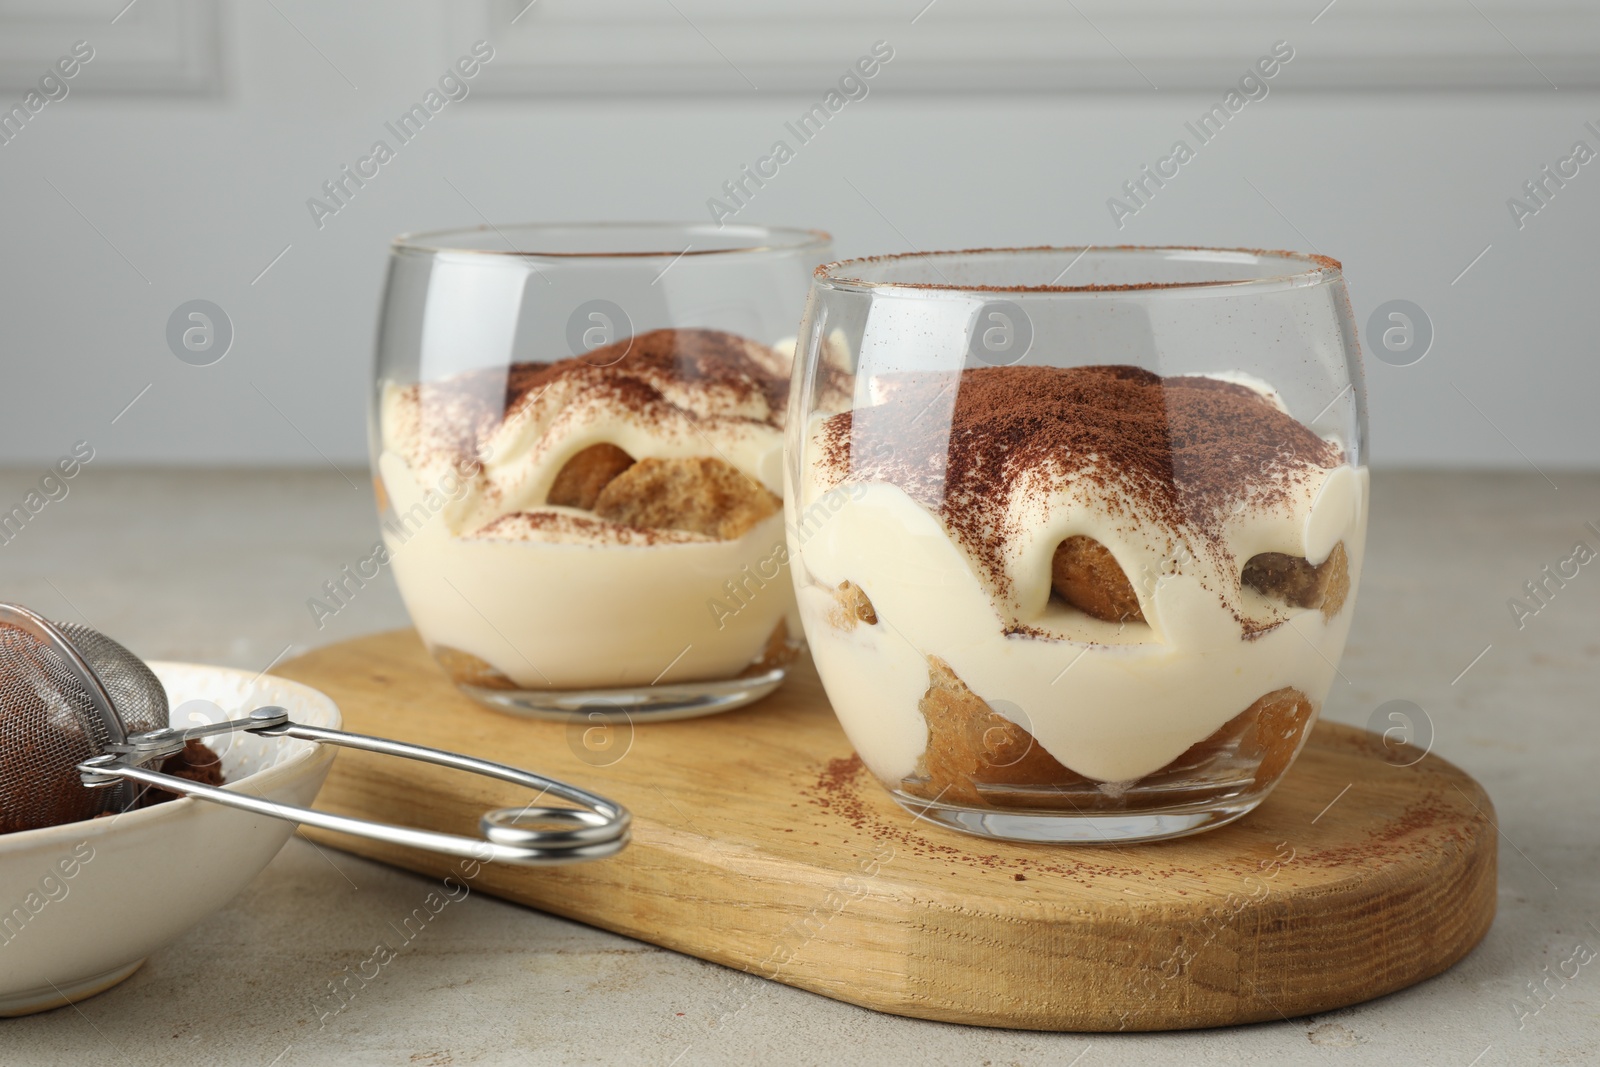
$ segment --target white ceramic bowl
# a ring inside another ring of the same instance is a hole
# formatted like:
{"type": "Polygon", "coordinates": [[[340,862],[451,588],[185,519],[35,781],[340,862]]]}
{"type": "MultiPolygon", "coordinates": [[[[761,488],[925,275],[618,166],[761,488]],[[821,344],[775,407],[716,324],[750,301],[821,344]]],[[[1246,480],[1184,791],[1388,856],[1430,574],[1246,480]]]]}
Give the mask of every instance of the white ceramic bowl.
{"type": "MultiPolygon", "coordinates": [[[[21,1015],[58,1007],[109,988],[132,974],[146,958],[225,905],[267,865],[295,830],[294,824],[185,798],[121,815],[0,836],[0,1016],[21,1015]]],[[[285,706],[293,721],[338,729],[341,717],[332,699],[309,687],[274,677],[209,666],[157,662],[150,664],[168,691],[175,727],[216,719],[216,711],[194,713],[186,701],[212,701],[226,717],[237,717],[263,705],[285,706]]],[[[309,742],[236,734],[211,740],[222,756],[227,788],[303,806],[311,803],[328,773],[334,750],[309,742]]]]}

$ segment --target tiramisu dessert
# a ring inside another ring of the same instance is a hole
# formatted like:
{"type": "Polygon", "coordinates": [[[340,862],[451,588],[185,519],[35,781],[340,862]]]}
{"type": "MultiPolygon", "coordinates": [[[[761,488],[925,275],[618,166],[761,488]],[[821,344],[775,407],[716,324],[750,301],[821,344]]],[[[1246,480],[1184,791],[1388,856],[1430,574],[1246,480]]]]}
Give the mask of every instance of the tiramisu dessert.
{"type": "Polygon", "coordinates": [[[788,388],[788,355],[736,335],[700,329],[664,329],[627,338],[561,362],[502,365],[417,384],[385,384],[380,402],[379,503],[392,511],[384,525],[385,546],[402,595],[426,643],[458,684],[487,689],[586,690],[733,678],[783,665],[798,645],[780,502],[782,419],[788,388]]]}
{"type": "Polygon", "coordinates": [[[838,716],[866,765],[899,795],[958,806],[1074,813],[1126,811],[1267,789],[1292,760],[1328,690],[1349,626],[1364,540],[1368,480],[1338,440],[1325,439],[1293,418],[1270,385],[1244,375],[1163,377],[1132,366],[979,367],[941,374],[897,373],[859,380],[855,411],[817,414],[809,424],[792,516],[799,602],[812,651],[838,716]]]}

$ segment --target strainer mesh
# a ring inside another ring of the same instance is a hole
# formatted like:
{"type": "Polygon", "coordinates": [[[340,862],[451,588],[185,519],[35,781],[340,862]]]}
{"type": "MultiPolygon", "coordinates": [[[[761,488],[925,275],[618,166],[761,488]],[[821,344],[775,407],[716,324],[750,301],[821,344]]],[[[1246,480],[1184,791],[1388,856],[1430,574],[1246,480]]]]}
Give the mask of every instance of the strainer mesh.
{"type": "Polygon", "coordinates": [[[169,707],[164,687],[146,664],[121,644],[88,627],[58,622],[58,626],[106,689],[127,733],[131,735],[164,728],[169,725],[169,707]]]}
{"type": "MultiPolygon", "coordinates": [[[[85,788],[75,765],[103,753],[114,739],[97,713],[93,698],[78,675],[55,649],[24,629],[0,621],[0,833],[40,828],[91,818],[114,809],[122,790],[85,788]]],[[[129,734],[167,726],[165,691],[149,669],[121,645],[86,627],[60,624],[59,628],[105,686],[129,734]]]]}

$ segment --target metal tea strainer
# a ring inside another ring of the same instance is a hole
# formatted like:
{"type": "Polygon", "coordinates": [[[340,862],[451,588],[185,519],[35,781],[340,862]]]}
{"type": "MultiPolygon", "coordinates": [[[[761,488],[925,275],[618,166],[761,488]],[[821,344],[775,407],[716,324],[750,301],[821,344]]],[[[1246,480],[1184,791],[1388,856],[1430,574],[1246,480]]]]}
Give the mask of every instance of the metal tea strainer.
{"type": "Polygon", "coordinates": [[[282,707],[262,707],[241,719],[183,729],[171,728],[166,691],[149,667],[120,644],[87,627],[52,622],[19,605],[0,603],[0,832],[56,825],[127,809],[135,801],[135,783],[276,818],[451,855],[526,865],[566,863],[612,856],[628,842],[630,815],[620,805],[587,791],[516,768],[455,753],[380,738],[296,724],[282,707]],[[163,774],[146,766],[182,750],[187,741],[236,731],[305,740],[400,756],[510,782],[553,795],[578,807],[530,806],[489,811],[480,820],[481,839],[380,823],[296,807],[163,774]]]}

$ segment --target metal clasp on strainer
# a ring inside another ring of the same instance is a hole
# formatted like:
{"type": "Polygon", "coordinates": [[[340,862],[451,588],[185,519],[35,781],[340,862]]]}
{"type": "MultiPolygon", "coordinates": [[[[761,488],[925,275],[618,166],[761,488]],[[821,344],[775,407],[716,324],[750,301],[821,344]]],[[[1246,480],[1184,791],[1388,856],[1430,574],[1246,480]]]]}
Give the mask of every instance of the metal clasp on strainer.
{"type": "MultiPolygon", "coordinates": [[[[261,707],[245,718],[182,729],[169,727],[166,692],[149,668],[122,645],[87,627],[54,623],[19,605],[0,604],[0,677],[27,677],[26,692],[36,701],[39,713],[22,732],[37,734],[28,750],[76,769],[85,788],[120,794],[124,807],[132,795],[128,783],[138,783],[275,818],[444,854],[523,865],[546,865],[602,858],[618,852],[628,841],[631,816],[621,805],[575,786],[496,762],[398,741],[299,724],[281,707],[261,707]],[[402,757],[493,778],[540,791],[535,801],[549,794],[578,807],[528,806],[490,811],[480,818],[478,838],[369,821],[293,806],[168,775],[143,765],[180,751],[188,741],[237,731],[296,739],[402,757]],[[17,631],[33,642],[19,645],[17,631]],[[130,733],[129,721],[146,727],[130,733]]],[[[0,798],[9,795],[8,770],[0,775],[0,798]]],[[[91,804],[72,817],[95,815],[91,804]]]]}

